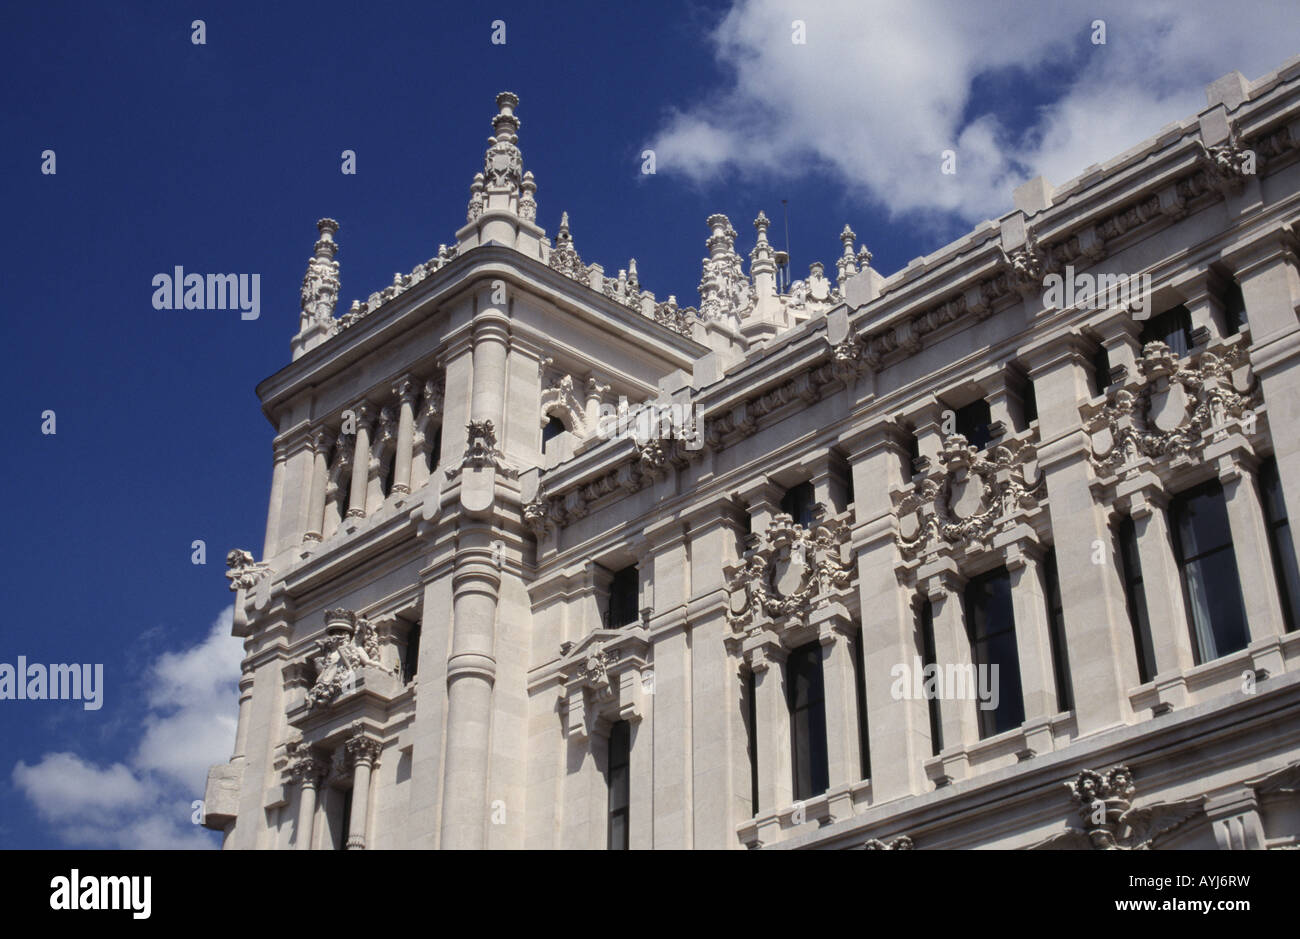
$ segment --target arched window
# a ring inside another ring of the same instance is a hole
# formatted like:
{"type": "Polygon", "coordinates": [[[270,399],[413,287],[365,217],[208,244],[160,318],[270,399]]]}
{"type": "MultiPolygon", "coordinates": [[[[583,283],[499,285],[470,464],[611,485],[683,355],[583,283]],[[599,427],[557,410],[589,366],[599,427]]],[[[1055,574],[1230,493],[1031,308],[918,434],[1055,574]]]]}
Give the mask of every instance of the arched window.
{"type": "Polygon", "coordinates": [[[542,452],[547,454],[549,442],[566,432],[567,429],[561,419],[556,416],[551,416],[542,431],[542,452]]]}

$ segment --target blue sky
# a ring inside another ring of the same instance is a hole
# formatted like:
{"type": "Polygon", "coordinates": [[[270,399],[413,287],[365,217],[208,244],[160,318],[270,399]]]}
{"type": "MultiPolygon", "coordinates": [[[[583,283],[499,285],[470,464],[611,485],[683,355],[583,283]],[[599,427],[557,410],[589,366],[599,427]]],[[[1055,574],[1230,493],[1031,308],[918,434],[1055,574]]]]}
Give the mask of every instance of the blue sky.
{"type": "Polygon", "coordinates": [[[253,386],[288,362],[301,280],[322,215],[340,220],[341,311],[454,241],[501,89],[520,94],[521,149],[538,182],[539,221],[552,235],[566,209],[579,253],[614,272],[635,255],[643,287],[694,305],[709,213],[727,212],[747,256],[758,209],[774,219],[773,241],[781,246],[781,199],[788,199],[795,277],[814,259],[832,265],[847,221],[886,275],[1010,206],[1010,188],[1039,171],[1058,184],[1204,106],[1203,84],[1236,67],[1254,79],[1296,52],[1297,16],[1285,3],[1237,4],[1227,20],[1209,3],[1063,4],[666,3],[652,5],[497,3],[468,10],[450,4],[24,4],[8,10],[0,47],[3,182],[4,398],[11,427],[1,481],[8,501],[0,661],[104,663],[104,707],[87,712],[76,702],[0,701],[0,847],[211,845],[215,837],[190,825],[190,800],[202,797],[203,766],[230,755],[239,644],[230,638],[223,556],[233,546],[260,552],[269,490],[271,429],[260,413],[253,386]],[[153,310],[151,278],[178,265],[195,272],[260,273],[262,314],[153,310]],[[940,150],[958,151],[958,175],[939,175],[940,150]],[[357,152],[357,174],[340,173],[342,150],[357,152]],[[41,151],[55,150],[57,174],[41,175],[41,151]],[[207,565],[190,563],[193,540],[206,541],[207,565]],[[1107,22],[1106,45],[1089,41],[1095,18],[1107,22]],[[657,173],[640,173],[645,148],[656,149],[657,173]],[[206,45],[191,43],[192,19],[205,20],[206,45]],[[506,21],[506,45],[490,43],[494,19],[506,21]],[[40,433],[43,411],[56,412],[57,434],[40,433]],[[805,21],[807,44],[791,43],[793,19],[805,21]]]}

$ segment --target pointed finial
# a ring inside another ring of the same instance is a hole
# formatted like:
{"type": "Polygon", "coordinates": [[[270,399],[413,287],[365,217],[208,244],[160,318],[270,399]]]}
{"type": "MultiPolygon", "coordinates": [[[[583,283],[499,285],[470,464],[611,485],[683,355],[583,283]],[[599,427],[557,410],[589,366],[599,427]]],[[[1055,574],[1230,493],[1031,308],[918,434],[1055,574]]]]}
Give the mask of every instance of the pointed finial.
{"type": "Polygon", "coordinates": [[[858,251],[857,260],[860,268],[865,269],[869,266],[873,256],[869,249],[865,245],[858,251]]]}
{"type": "Polygon", "coordinates": [[[494,130],[498,139],[505,133],[516,134],[521,124],[513,112],[519,105],[519,97],[510,91],[503,91],[497,95],[496,102],[498,113],[493,122],[494,130]]]}
{"type": "Polygon", "coordinates": [[[317,223],[319,238],[314,247],[316,258],[333,259],[337,250],[337,244],[333,239],[333,235],[337,233],[340,227],[336,220],[329,218],[321,218],[317,223]]]}
{"type": "Polygon", "coordinates": [[[770,225],[770,221],[761,209],[753,224],[757,232],[757,238],[760,243],[767,243],[767,231],[770,225]]]}
{"type": "Polygon", "coordinates": [[[845,257],[852,257],[852,246],[856,238],[856,235],[847,223],[839,237],[845,247],[845,257]]]}

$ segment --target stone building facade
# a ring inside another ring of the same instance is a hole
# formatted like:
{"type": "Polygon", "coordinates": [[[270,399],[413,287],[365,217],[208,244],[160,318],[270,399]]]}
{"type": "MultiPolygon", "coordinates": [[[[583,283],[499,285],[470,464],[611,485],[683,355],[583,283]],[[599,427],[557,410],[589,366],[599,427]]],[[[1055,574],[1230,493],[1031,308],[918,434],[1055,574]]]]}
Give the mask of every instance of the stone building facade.
{"type": "Polygon", "coordinates": [[[515,96],[504,92],[456,242],[339,316],[338,223],[324,218],[306,276],[292,362],[257,388],[276,433],[268,526],[260,561],[240,550],[227,558],[244,658],[234,756],[209,774],[204,820],[233,848],[643,848],[1296,847],[1300,842],[1300,583],[1288,514],[1300,500],[1300,58],[1251,84],[1236,72],[1209,86],[1207,108],[1059,188],[1039,178],[1016,190],[1013,211],[886,278],[846,225],[841,258],[791,283],[759,212],[747,272],[728,218],[711,216],[697,310],[643,289],[634,260],[613,275],[581,258],[566,214],[553,241],[537,223],[537,181],[523,167],[515,96]]]}

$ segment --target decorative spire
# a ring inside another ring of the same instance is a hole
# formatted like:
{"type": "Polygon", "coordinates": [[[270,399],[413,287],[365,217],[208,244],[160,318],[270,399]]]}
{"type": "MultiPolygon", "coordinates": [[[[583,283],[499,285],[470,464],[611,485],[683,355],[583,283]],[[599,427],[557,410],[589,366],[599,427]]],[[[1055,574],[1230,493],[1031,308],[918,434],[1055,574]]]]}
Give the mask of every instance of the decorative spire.
{"type": "Polygon", "coordinates": [[[706,219],[712,233],[706,243],[711,256],[703,260],[703,275],[699,287],[701,298],[701,315],[706,319],[717,320],[726,319],[738,326],[740,317],[752,304],[752,287],[743,272],[741,259],[734,249],[736,234],[725,214],[715,214],[706,219]]]}
{"type": "Polygon", "coordinates": [[[534,176],[530,170],[524,173],[521,185],[522,194],[519,204],[519,214],[521,218],[530,221],[535,221],[537,205],[535,198],[537,187],[534,176]]]}
{"type": "Polygon", "coordinates": [[[339,265],[335,258],[338,247],[332,236],[339,230],[339,222],[324,217],[317,222],[319,237],[314,247],[314,254],[307,267],[300,294],[301,304],[300,331],[304,330],[314,323],[332,321],[339,291],[339,265]]]}
{"type": "Polygon", "coordinates": [[[483,176],[488,197],[499,193],[518,194],[523,179],[522,156],[517,144],[517,132],[521,123],[513,113],[519,102],[518,96],[510,92],[502,92],[497,96],[496,103],[499,110],[493,122],[494,136],[489,138],[489,147],[485,155],[483,176]]]}
{"type": "Polygon", "coordinates": [[[536,182],[531,173],[524,174],[517,133],[521,122],[513,113],[519,102],[518,96],[510,92],[501,92],[496,99],[498,111],[493,120],[493,136],[489,137],[482,172],[474,176],[467,212],[467,222],[473,224],[488,210],[500,210],[515,214],[531,222],[536,216],[536,182]]]}
{"type": "Polygon", "coordinates": [[[750,276],[756,278],[761,274],[775,274],[775,253],[767,238],[767,231],[771,223],[761,209],[753,224],[757,234],[755,245],[750,254],[750,276]]]}
{"type": "Polygon", "coordinates": [[[842,289],[844,282],[850,277],[858,272],[855,256],[854,243],[857,236],[846,223],[840,235],[840,239],[844,246],[842,256],[837,263],[838,274],[837,283],[842,289]]]}
{"type": "Polygon", "coordinates": [[[563,211],[560,225],[556,237],[556,246],[551,250],[547,266],[579,282],[585,282],[587,278],[587,270],[575,249],[570,231],[568,213],[563,211]]]}

